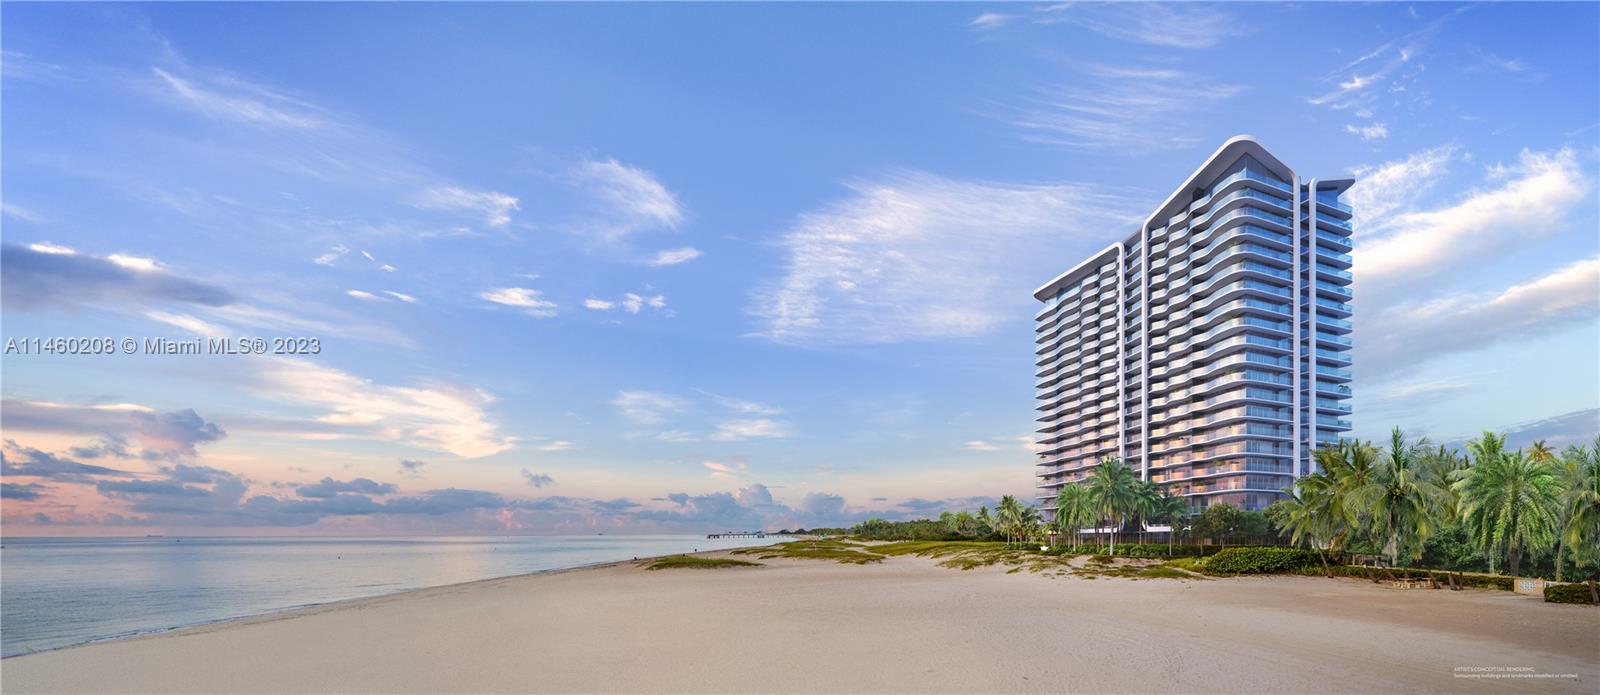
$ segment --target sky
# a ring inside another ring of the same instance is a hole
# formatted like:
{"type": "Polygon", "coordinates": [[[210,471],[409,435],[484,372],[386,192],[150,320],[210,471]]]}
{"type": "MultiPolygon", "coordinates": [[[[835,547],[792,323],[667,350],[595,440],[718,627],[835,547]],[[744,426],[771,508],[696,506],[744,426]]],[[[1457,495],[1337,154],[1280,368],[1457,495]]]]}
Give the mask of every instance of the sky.
{"type": "Polygon", "coordinates": [[[1304,177],[1355,177],[1355,436],[1381,440],[1392,426],[1448,443],[1491,429],[1565,445],[1600,433],[1600,4],[586,4],[6,4],[0,8],[0,187],[3,191],[3,339],[20,343],[0,360],[4,450],[3,532],[8,535],[231,534],[659,533],[845,524],[868,517],[915,518],[1033,493],[1032,289],[1128,233],[1227,137],[1249,132],[1304,177]],[[300,353],[148,355],[145,339],[261,338],[300,353]],[[25,354],[31,339],[107,338],[113,354],[25,354]]]}

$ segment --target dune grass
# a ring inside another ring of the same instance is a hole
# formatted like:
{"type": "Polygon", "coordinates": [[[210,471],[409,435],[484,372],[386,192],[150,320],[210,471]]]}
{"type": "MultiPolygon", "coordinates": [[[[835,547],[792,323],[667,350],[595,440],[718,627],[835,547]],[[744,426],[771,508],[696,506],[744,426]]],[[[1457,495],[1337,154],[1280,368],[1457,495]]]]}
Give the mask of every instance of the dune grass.
{"type": "Polygon", "coordinates": [[[874,552],[870,552],[862,545],[834,539],[796,541],[761,547],[736,550],[732,553],[744,555],[754,555],[760,559],[788,558],[828,560],[850,564],[864,564],[881,562],[885,556],[874,552]]]}
{"type": "Polygon", "coordinates": [[[646,570],[679,569],[713,569],[731,567],[740,567],[761,566],[761,563],[727,558],[713,558],[685,555],[677,555],[651,560],[643,563],[646,570]]]}

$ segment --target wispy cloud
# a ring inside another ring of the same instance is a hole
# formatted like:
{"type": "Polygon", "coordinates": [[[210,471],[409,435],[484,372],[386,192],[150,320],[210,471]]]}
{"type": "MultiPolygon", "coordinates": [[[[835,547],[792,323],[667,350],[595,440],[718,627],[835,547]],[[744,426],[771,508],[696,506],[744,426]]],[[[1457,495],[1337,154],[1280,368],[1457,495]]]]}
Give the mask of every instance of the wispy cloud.
{"type": "MultiPolygon", "coordinates": [[[[734,461],[726,463],[710,460],[701,462],[703,466],[711,471],[710,476],[715,479],[732,481],[737,479],[747,471],[747,464],[741,461],[734,461]]],[[[770,493],[767,498],[767,502],[771,503],[770,493]]]]}
{"type": "Polygon", "coordinates": [[[662,295],[647,296],[629,292],[624,294],[619,300],[606,300],[594,298],[586,299],[583,304],[588,309],[598,311],[608,311],[620,309],[630,314],[639,314],[646,307],[664,311],[667,307],[666,298],[662,295]]]}
{"type": "Polygon", "coordinates": [[[1346,132],[1356,135],[1364,141],[1382,140],[1387,138],[1389,134],[1387,126],[1382,123],[1374,123],[1366,125],[1360,126],[1352,124],[1345,125],[1346,132]]]}
{"type": "Polygon", "coordinates": [[[669,416],[687,410],[690,404],[686,399],[668,394],[656,392],[635,390],[620,392],[612,402],[626,418],[640,424],[657,424],[665,421],[669,416]]]}
{"type": "Polygon", "coordinates": [[[975,440],[966,442],[964,447],[970,450],[985,452],[1012,451],[1033,451],[1036,445],[1033,437],[1025,435],[994,437],[984,440],[975,440]]]}
{"type": "Polygon", "coordinates": [[[489,302],[521,309],[525,314],[537,318],[546,318],[556,316],[558,307],[555,303],[543,298],[541,290],[517,287],[509,287],[490,290],[479,293],[478,297],[489,302]]]}
{"type": "Polygon", "coordinates": [[[318,412],[310,420],[288,419],[277,423],[286,428],[300,428],[330,436],[379,439],[472,459],[511,449],[516,440],[501,433],[486,411],[495,398],[481,389],[443,384],[421,385],[386,385],[317,363],[293,359],[264,359],[253,365],[253,372],[245,386],[255,394],[318,412]]]}
{"type": "Polygon", "coordinates": [[[485,223],[492,227],[504,227],[511,222],[511,212],[519,209],[519,200],[515,197],[495,191],[475,191],[452,185],[443,185],[420,191],[412,200],[413,205],[421,209],[478,213],[485,223]]]}
{"type": "Polygon", "coordinates": [[[181,77],[161,68],[151,68],[152,73],[183,103],[208,116],[263,128],[279,128],[309,130],[322,129],[331,125],[326,113],[317,107],[279,92],[235,78],[215,75],[207,77],[181,77]]]}
{"type": "Polygon", "coordinates": [[[1400,304],[1376,313],[1361,333],[1361,361],[1356,364],[1362,377],[1380,379],[1401,373],[1404,369],[1440,355],[1483,348],[1503,340],[1523,341],[1559,328],[1582,322],[1594,323],[1600,316],[1600,257],[1579,261],[1497,292],[1459,294],[1429,301],[1400,304]]]}
{"type": "Polygon", "coordinates": [[[657,267],[675,265],[688,262],[698,258],[703,254],[693,247],[684,247],[682,248],[659,251],[654,257],[645,263],[650,266],[657,267]]]}
{"type": "Polygon", "coordinates": [[[1390,227],[1394,213],[1412,206],[1424,195],[1431,191],[1448,172],[1450,163],[1459,157],[1460,148],[1454,145],[1445,145],[1410,154],[1404,158],[1374,166],[1359,167],[1353,173],[1357,181],[1342,197],[1354,207],[1355,216],[1353,221],[1357,238],[1381,236],[1390,227]]]}
{"type": "Polygon", "coordinates": [[[792,428],[786,423],[767,418],[756,418],[752,419],[734,419],[716,423],[715,430],[707,437],[714,441],[740,441],[748,439],[769,438],[785,438],[791,436],[792,428]]]}
{"type": "Polygon", "coordinates": [[[1472,191],[1451,205],[1430,210],[1400,212],[1393,216],[1386,235],[1362,242],[1353,253],[1361,274],[1361,289],[1364,296],[1388,299],[1399,286],[1412,285],[1458,266],[1464,260],[1495,252],[1511,244],[1525,244],[1533,236],[1549,233],[1559,228],[1576,205],[1594,188],[1594,182],[1587,179],[1579,168],[1574,151],[1566,149],[1553,152],[1524,151],[1516,163],[1491,170],[1493,187],[1472,191]]]}
{"type": "Polygon", "coordinates": [[[1083,78],[1070,83],[1033,88],[1022,99],[999,103],[988,111],[991,116],[1016,128],[1028,140],[1080,150],[1146,151],[1197,145],[1204,140],[1202,115],[1241,92],[1246,88],[1165,66],[1113,65],[1092,64],[1081,67],[1083,78]]]}
{"type": "Polygon", "coordinates": [[[989,12],[980,14],[968,23],[969,27],[975,30],[982,31],[988,31],[1000,28],[1014,19],[1014,15],[1008,15],[999,13],[989,12]]]}
{"type": "Polygon", "coordinates": [[[1194,3],[1163,4],[1155,3],[1082,3],[1070,2],[1041,7],[1036,22],[1044,24],[1071,24],[1083,27],[1114,39],[1163,47],[1193,49],[1210,48],[1225,40],[1248,33],[1248,23],[1242,18],[1215,5],[1194,3]]]}
{"type": "Polygon", "coordinates": [[[1386,42],[1331,71],[1319,81],[1325,87],[1322,93],[1308,99],[1311,104],[1354,113],[1357,117],[1372,118],[1381,108],[1389,108],[1403,103],[1414,110],[1431,104],[1431,99],[1420,81],[1427,68],[1421,59],[1435,33],[1446,23],[1469,7],[1463,6],[1416,30],[1386,42]]]}
{"type": "Polygon", "coordinates": [[[102,304],[124,307],[153,303],[184,303],[208,306],[222,306],[235,301],[234,295],[219,285],[184,277],[168,271],[153,259],[122,254],[101,257],[78,252],[68,247],[48,244],[16,245],[7,243],[0,246],[0,284],[3,288],[3,301],[7,308],[24,310],[45,309],[70,310],[82,304],[102,304]]]}
{"type": "Polygon", "coordinates": [[[571,230],[604,244],[617,244],[642,231],[674,228],[684,219],[684,212],[675,194],[659,181],[652,172],[611,159],[595,160],[581,161],[570,173],[570,180],[590,199],[591,215],[573,225],[571,230]]]}
{"type": "Polygon", "coordinates": [[[986,333],[1005,321],[1017,319],[1028,290],[1059,269],[1042,260],[1085,250],[1077,237],[1103,239],[1106,225],[1132,222],[1128,201],[1093,187],[1069,184],[1036,186],[956,181],[924,173],[906,173],[871,182],[848,183],[851,196],[801,216],[777,241],[787,256],[781,277],[753,291],[749,311],[760,324],[754,334],[773,341],[800,344],[865,344],[967,337],[986,333]]]}

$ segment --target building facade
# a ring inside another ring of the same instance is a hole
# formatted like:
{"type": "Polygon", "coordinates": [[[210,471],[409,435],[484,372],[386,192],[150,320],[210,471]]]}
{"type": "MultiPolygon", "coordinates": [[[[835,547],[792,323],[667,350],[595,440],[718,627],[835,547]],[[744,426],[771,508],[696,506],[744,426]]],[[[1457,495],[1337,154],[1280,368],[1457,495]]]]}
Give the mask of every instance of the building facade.
{"type": "Polygon", "coordinates": [[[1316,464],[1310,452],[1350,430],[1351,208],[1338,199],[1352,179],[1302,179],[1248,135],[1230,138],[1132,234],[1088,258],[1033,293],[1043,306],[1036,315],[1037,476],[1040,507],[1053,514],[1055,493],[1064,485],[1085,480],[1096,463],[1109,456],[1123,459],[1143,478],[1187,498],[1195,509],[1224,502],[1249,510],[1264,508],[1316,464]]]}

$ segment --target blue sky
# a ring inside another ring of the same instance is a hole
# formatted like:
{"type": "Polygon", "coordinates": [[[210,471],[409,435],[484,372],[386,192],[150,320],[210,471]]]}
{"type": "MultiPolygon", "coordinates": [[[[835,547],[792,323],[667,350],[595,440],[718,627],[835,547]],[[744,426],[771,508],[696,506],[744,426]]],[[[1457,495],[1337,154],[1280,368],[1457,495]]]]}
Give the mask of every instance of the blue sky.
{"type": "Polygon", "coordinates": [[[1376,439],[1394,424],[1448,442],[1490,427],[1570,442],[1600,431],[1600,206],[1600,8],[1594,5],[623,4],[4,5],[3,18],[4,337],[303,336],[321,340],[316,356],[4,356],[6,532],[362,533],[688,531],[925,515],[1031,490],[1031,289],[1130,230],[1227,136],[1250,132],[1305,176],[1357,176],[1356,434],[1376,439]]]}

